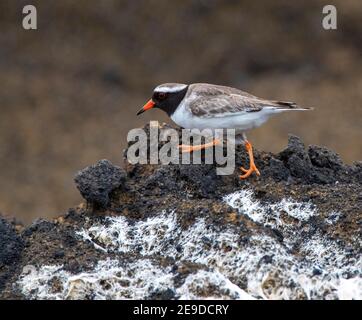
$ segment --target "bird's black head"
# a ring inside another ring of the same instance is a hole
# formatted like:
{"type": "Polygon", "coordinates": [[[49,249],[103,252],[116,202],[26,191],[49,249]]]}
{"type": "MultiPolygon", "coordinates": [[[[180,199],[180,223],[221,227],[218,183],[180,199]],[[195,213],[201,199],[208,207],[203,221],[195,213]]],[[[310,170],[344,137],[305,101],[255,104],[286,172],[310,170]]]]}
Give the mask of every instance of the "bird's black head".
{"type": "Polygon", "coordinates": [[[170,117],[174,113],[176,109],[185,96],[189,85],[184,84],[174,83],[168,83],[166,84],[162,84],[155,88],[152,97],[143,107],[137,114],[138,115],[149,109],[154,108],[158,108],[166,112],[170,117]]]}

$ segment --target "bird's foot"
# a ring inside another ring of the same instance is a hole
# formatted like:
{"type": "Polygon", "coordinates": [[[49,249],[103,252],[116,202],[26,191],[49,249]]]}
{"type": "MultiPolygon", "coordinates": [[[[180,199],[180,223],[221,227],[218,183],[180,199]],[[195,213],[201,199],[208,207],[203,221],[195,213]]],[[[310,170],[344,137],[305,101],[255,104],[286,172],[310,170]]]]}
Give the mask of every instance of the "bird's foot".
{"type": "Polygon", "coordinates": [[[240,170],[244,172],[245,174],[243,175],[239,175],[240,179],[244,179],[248,177],[254,172],[259,176],[260,176],[260,172],[257,168],[255,164],[253,164],[255,163],[251,164],[249,169],[248,170],[242,167],[240,167],[240,170]]]}
{"type": "Polygon", "coordinates": [[[244,172],[244,175],[239,175],[240,179],[244,179],[248,177],[254,172],[259,176],[260,175],[260,171],[257,168],[255,164],[254,159],[252,147],[251,143],[248,141],[246,141],[245,144],[246,149],[249,155],[250,163],[250,168],[248,169],[241,167],[240,170],[244,172]]]}

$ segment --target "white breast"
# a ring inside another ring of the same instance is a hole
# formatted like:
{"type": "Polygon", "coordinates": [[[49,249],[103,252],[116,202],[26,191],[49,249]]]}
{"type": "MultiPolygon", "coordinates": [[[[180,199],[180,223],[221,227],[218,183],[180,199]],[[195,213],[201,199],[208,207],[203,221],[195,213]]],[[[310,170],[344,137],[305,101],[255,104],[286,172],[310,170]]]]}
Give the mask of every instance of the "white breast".
{"type": "Polygon", "coordinates": [[[212,129],[230,129],[249,130],[253,128],[257,127],[261,125],[268,120],[270,116],[276,113],[272,108],[266,108],[260,111],[256,112],[242,112],[235,114],[230,113],[225,115],[225,117],[203,118],[195,116],[186,108],[186,104],[188,99],[184,99],[171,117],[171,118],[177,125],[187,129],[198,129],[202,130],[207,128],[212,129]]]}

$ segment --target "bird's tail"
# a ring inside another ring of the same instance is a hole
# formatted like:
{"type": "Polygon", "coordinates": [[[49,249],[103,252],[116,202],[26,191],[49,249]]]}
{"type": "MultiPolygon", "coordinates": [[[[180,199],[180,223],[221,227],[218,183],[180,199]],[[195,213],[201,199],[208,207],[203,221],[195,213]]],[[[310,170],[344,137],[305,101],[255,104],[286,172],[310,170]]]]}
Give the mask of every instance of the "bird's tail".
{"type": "Polygon", "coordinates": [[[274,107],[279,110],[293,110],[300,111],[313,110],[313,108],[309,107],[301,107],[295,103],[294,102],[282,101],[272,101],[274,107]]]}

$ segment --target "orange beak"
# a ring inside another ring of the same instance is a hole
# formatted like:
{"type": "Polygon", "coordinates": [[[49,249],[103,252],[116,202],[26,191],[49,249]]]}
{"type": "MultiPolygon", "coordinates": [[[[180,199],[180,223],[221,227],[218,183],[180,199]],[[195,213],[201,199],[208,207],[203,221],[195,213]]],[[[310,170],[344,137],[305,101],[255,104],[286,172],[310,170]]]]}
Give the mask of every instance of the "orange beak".
{"type": "Polygon", "coordinates": [[[144,112],[154,107],[155,105],[155,104],[152,100],[151,98],[143,107],[144,108],[142,108],[138,111],[137,115],[139,115],[144,112]]]}

